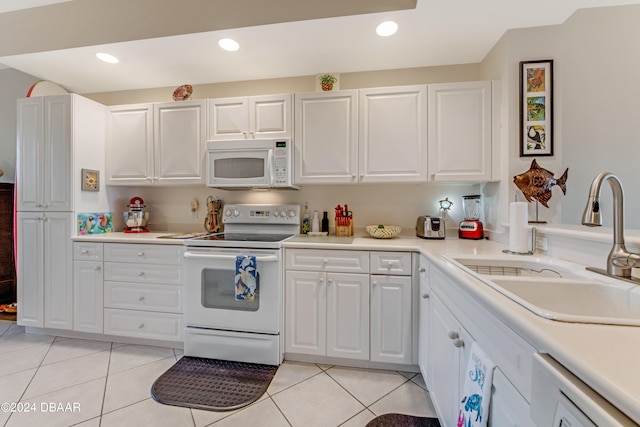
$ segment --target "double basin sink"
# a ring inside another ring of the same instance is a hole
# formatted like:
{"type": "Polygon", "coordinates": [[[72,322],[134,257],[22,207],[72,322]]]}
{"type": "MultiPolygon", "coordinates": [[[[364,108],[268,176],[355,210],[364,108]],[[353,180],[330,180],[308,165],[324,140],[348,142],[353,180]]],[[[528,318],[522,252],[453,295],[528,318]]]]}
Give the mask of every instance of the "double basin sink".
{"type": "Polygon", "coordinates": [[[539,316],[552,320],[570,322],[640,326],[640,286],[587,271],[584,266],[552,258],[504,254],[506,255],[445,255],[448,261],[539,316]]]}

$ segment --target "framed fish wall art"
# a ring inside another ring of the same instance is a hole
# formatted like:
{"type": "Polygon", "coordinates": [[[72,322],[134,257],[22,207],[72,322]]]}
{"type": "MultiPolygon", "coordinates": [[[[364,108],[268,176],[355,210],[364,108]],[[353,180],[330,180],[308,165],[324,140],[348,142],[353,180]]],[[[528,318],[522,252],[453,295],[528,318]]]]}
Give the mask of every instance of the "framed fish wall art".
{"type": "Polygon", "coordinates": [[[526,61],[520,62],[520,157],[533,156],[553,156],[553,60],[541,60],[539,61],[526,61]]]}

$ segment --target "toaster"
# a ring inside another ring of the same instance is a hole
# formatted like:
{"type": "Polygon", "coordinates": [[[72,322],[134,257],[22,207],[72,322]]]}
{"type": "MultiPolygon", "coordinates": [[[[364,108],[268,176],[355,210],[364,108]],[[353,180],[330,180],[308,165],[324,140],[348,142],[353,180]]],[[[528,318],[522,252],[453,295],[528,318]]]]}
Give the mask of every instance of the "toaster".
{"type": "Polygon", "coordinates": [[[416,231],[416,235],[421,238],[428,239],[445,239],[445,223],[443,218],[439,217],[423,216],[419,216],[417,220],[416,231]]]}

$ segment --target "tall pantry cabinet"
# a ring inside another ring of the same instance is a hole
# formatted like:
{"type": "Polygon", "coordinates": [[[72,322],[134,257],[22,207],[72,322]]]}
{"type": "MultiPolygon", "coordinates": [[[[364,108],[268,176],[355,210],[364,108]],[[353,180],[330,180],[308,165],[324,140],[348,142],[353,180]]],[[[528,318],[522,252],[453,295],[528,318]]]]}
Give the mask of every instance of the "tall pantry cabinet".
{"type": "Polygon", "coordinates": [[[104,169],[104,129],[105,115],[104,106],[74,94],[18,99],[17,104],[17,162],[16,166],[17,250],[17,279],[18,325],[62,329],[73,329],[73,259],[71,238],[74,234],[75,220],[75,211],[90,206],[94,209],[107,209],[105,193],[80,194],[81,169],[85,168],[99,171],[104,169]]]}

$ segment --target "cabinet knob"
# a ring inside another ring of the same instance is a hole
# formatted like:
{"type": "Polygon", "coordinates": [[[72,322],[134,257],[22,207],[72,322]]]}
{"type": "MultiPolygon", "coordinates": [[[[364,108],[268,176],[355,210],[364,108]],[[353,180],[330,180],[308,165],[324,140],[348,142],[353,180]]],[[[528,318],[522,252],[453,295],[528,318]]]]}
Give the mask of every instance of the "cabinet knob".
{"type": "Polygon", "coordinates": [[[464,347],[464,341],[462,339],[458,338],[457,338],[453,340],[453,345],[458,348],[464,347]]]}
{"type": "Polygon", "coordinates": [[[372,284],[373,286],[377,286],[378,284],[378,282],[377,281],[373,281],[372,284]]]}
{"type": "Polygon", "coordinates": [[[100,271],[101,269],[101,267],[99,266],[97,266],[93,269],[96,271],[100,271]]]}
{"type": "Polygon", "coordinates": [[[453,340],[458,338],[459,336],[459,334],[455,331],[449,331],[448,333],[448,337],[453,340]]]}
{"type": "Polygon", "coordinates": [[[325,258],[322,262],[324,263],[322,264],[326,264],[330,261],[329,260],[325,258]]]}
{"type": "Polygon", "coordinates": [[[143,323],[139,324],[138,329],[144,329],[145,325],[146,324],[143,323]]]}
{"type": "Polygon", "coordinates": [[[423,299],[427,299],[429,298],[429,294],[427,293],[423,294],[422,297],[423,299]]]}
{"type": "Polygon", "coordinates": [[[333,279],[328,279],[327,282],[329,283],[333,283],[334,282],[333,279]]]}
{"type": "Polygon", "coordinates": [[[142,271],[138,273],[139,278],[140,277],[142,277],[146,274],[142,271]]]}
{"type": "Polygon", "coordinates": [[[144,251],[143,253],[142,251],[137,254],[138,257],[143,257],[144,255],[144,251]]]}
{"type": "Polygon", "coordinates": [[[81,254],[85,255],[89,254],[89,251],[87,249],[83,249],[79,252],[81,252],[81,254]]]}
{"type": "Polygon", "coordinates": [[[321,277],[320,279],[319,277],[319,281],[322,283],[323,283],[325,279],[323,278],[325,277],[321,277]]]}
{"type": "Polygon", "coordinates": [[[419,268],[419,272],[422,273],[426,272],[426,269],[424,267],[420,267],[422,268],[419,268]]]}
{"type": "Polygon", "coordinates": [[[138,301],[142,302],[142,300],[143,302],[145,298],[144,297],[144,296],[140,296],[138,299],[138,301]]]}

